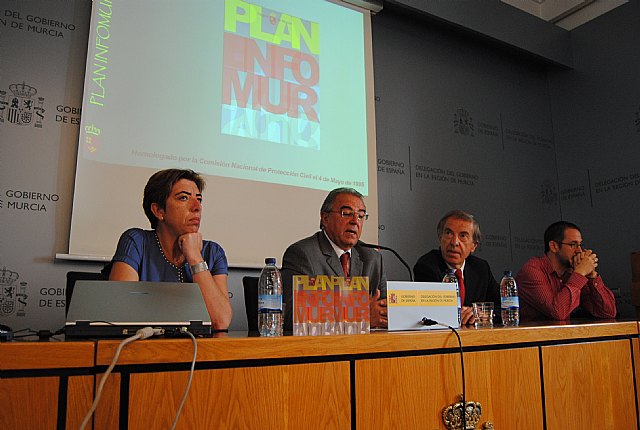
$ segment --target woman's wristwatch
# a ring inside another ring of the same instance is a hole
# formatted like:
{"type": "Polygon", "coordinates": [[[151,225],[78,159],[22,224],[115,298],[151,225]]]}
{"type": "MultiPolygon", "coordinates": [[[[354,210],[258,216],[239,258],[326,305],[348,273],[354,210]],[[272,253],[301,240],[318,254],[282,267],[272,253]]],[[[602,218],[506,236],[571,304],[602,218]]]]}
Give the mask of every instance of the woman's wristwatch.
{"type": "Polygon", "coordinates": [[[198,263],[193,265],[190,265],[190,269],[193,276],[194,275],[204,271],[208,271],[209,269],[207,264],[206,261],[202,261],[198,263]]]}

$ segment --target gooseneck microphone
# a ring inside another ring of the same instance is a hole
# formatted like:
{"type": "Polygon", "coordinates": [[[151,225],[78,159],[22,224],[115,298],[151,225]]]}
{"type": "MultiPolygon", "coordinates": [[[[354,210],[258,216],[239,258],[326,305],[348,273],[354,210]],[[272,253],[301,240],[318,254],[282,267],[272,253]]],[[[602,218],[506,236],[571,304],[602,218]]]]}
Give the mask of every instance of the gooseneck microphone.
{"type": "Polygon", "coordinates": [[[385,246],[366,243],[359,240],[357,245],[367,248],[382,250],[386,250],[392,252],[397,258],[407,269],[409,273],[410,280],[413,281],[413,276],[412,271],[410,267],[402,257],[393,249],[385,246]]]}

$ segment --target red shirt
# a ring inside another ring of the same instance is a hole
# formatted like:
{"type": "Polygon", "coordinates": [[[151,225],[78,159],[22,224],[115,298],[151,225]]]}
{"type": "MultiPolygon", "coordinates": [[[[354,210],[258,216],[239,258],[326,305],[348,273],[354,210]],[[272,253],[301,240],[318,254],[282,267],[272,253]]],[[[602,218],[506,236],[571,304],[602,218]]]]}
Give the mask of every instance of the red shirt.
{"type": "Polygon", "coordinates": [[[517,276],[517,281],[520,304],[521,320],[565,320],[569,318],[572,311],[580,306],[596,318],[615,318],[616,312],[616,303],[613,293],[605,285],[600,276],[592,279],[568,270],[561,276],[554,270],[548,257],[544,255],[540,257],[533,257],[524,264],[517,276]]]}

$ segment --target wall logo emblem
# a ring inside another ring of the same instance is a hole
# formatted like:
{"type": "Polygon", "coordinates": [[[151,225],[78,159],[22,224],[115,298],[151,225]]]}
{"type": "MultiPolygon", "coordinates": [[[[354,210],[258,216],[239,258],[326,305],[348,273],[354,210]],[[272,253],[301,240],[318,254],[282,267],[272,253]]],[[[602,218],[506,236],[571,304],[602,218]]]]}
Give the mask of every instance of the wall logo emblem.
{"type": "Polygon", "coordinates": [[[558,192],[556,187],[554,183],[550,180],[545,180],[541,185],[541,189],[540,193],[541,199],[542,204],[553,206],[556,206],[558,201],[558,192]]]}
{"type": "Polygon", "coordinates": [[[458,108],[454,114],[454,133],[474,137],[474,128],[473,119],[467,110],[463,108],[458,108]]]}
{"type": "Polygon", "coordinates": [[[17,316],[25,316],[25,311],[27,295],[26,292],[26,282],[23,282],[18,285],[16,283],[19,277],[19,274],[4,267],[0,271],[0,316],[7,316],[16,313],[17,316]]]}
{"type": "Polygon", "coordinates": [[[7,96],[7,91],[0,91],[0,123],[7,121],[14,124],[24,126],[32,125],[37,128],[42,128],[42,122],[45,110],[43,106],[44,102],[44,97],[35,97],[37,93],[37,89],[24,83],[20,84],[13,84],[9,85],[9,90],[13,93],[7,96]]]}

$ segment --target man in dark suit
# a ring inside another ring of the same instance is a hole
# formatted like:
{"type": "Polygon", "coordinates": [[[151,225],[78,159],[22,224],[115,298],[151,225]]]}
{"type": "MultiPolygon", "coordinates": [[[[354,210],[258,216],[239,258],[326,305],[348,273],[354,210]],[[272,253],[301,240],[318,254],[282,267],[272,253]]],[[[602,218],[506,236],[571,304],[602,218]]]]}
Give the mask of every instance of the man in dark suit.
{"type": "Polygon", "coordinates": [[[365,276],[369,277],[370,299],[370,316],[372,328],[387,327],[386,288],[386,278],[383,268],[381,255],[375,250],[359,246],[358,242],[361,235],[364,222],[368,217],[362,194],[351,188],[339,188],[331,191],[326,198],[320,210],[320,231],[289,246],[283,255],[282,272],[285,307],[285,330],[292,330],[293,301],[292,286],[292,275],[301,275],[316,276],[320,275],[339,276],[365,276]],[[342,260],[346,260],[343,265],[342,260]]]}
{"type": "Polygon", "coordinates": [[[447,213],[438,223],[437,232],[441,248],[433,250],[419,258],[414,267],[414,276],[416,281],[433,282],[441,282],[448,268],[454,269],[458,278],[462,302],[462,324],[471,324],[475,322],[471,306],[473,302],[487,301],[494,302],[495,319],[499,320],[501,302],[499,286],[492,273],[488,263],[482,259],[471,255],[476,249],[481,240],[481,234],[479,225],[472,215],[464,211],[454,210],[447,213]]]}

